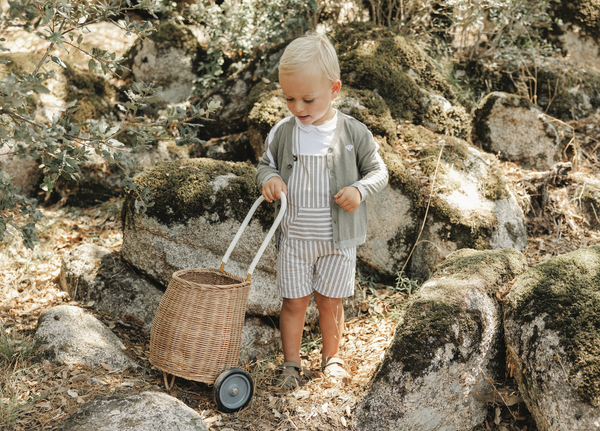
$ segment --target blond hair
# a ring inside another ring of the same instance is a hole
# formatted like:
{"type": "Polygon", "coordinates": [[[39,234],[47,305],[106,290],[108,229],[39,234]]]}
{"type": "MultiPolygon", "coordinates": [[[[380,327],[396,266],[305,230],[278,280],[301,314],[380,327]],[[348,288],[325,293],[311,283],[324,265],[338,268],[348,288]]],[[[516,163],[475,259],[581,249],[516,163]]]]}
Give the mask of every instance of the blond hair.
{"type": "Polygon", "coordinates": [[[287,46],[280,60],[279,71],[280,74],[290,74],[302,71],[318,72],[329,81],[334,82],[340,80],[340,69],[337,55],[333,46],[325,34],[320,34],[316,32],[310,32],[305,35],[294,40],[287,46]]]}

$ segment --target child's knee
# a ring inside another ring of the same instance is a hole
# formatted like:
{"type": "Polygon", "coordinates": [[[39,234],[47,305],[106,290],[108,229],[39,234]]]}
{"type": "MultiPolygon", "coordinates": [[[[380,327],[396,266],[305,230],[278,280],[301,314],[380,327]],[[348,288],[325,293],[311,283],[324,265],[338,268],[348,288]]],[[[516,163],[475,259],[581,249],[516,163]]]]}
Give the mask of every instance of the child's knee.
{"type": "Polygon", "coordinates": [[[301,313],[305,313],[308,306],[310,300],[310,296],[306,297],[298,298],[283,298],[282,308],[282,312],[285,312],[293,314],[301,313]]]}
{"type": "Polygon", "coordinates": [[[315,296],[315,301],[319,310],[326,309],[333,309],[342,308],[342,298],[332,298],[316,293],[315,296]]]}

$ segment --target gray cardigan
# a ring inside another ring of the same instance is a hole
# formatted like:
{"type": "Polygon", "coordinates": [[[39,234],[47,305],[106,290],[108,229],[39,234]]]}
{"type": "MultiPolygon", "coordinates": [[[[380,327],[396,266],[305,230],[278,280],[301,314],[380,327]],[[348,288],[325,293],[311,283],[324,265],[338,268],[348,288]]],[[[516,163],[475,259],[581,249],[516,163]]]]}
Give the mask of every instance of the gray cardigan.
{"type": "MultiPolygon", "coordinates": [[[[330,186],[334,248],[339,249],[360,245],[365,242],[367,227],[367,210],[365,200],[371,195],[380,191],[387,185],[388,179],[387,168],[378,153],[378,146],[373,139],[372,135],[365,125],[354,118],[338,112],[338,118],[333,139],[328,149],[327,158],[330,186]],[[336,204],[333,196],[345,186],[354,186],[361,192],[362,202],[354,212],[349,213],[336,204]]],[[[272,142],[268,145],[269,137],[265,143],[266,150],[259,162],[257,172],[258,183],[262,185],[272,176],[277,175],[287,184],[295,164],[292,148],[293,131],[296,126],[295,117],[288,117],[275,132],[272,142]]],[[[276,205],[276,217],[281,205],[276,205]]],[[[274,238],[279,238],[279,229],[274,238]]]]}

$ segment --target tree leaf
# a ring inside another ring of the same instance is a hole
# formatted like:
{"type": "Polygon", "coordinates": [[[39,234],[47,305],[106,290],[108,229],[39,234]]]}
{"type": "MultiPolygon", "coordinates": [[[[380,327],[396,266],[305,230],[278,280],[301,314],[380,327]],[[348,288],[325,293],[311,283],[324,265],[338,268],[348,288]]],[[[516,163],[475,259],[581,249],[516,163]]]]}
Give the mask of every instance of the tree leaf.
{"type": "Polygon", "coordinates": [[[41,94],[49,94],[50,92],[50,90],[46,87],[44,85],[38,84],[33,87],[34,91],[41,94]]]}
{"type": "Polygon", "coordinates": [[[59,58],[53,55],[51,55],[51,57],[52,61],[58,64],[62,67],[65,68],[67,67],[65,63],[59,58]]]}

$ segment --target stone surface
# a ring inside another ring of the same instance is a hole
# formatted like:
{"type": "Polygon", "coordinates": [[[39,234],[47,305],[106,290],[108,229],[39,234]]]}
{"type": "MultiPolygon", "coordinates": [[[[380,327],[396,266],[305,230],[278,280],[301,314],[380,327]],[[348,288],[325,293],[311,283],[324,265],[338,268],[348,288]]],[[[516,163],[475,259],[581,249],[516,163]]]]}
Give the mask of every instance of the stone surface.
{"type": "Polygon", "coordinates": [[[148,83],[154,82],[156,86],[163,87],[160,97],[162,101],[173,104],[186,100],[191,94],[196,76],[196,61],[200,47],[196,38],[190,29],[184,26],[177,25],[173,23],[163,23],[157,26],[157,31],[144,40],[137,40],[135,44],[126,54],[127,60],[125,64],[131,68],[131,72],[136,79],[148,83]]]}
{"type": "Polygon", "coordinates": [[[248,132],[244,132],[217,138],[213,138],[204,144],[198,144],[193,146],[190,151],[190,157],[205,157],[219,160],[223,160],[239,162],[249,160],[253,162],[257,159],[250,145],[250,141],[248,132]]]}
{"type": "Polygon", "coordinates": [[[39,162],[30,156],[22,158],[10,153],[11,149],[6,145],[0,148],[0,168],[4,168],[7,173],[12,177],[12,185],[20,189],[19,194],[23,194],[29,197],[35,197],[41,190],[39,187],[42,182],[43,173],[39,166],[39,162]]]}
{"type": "Polygon", "coordinates": [[[436,264],[440,262],[450,253],[461,248],[491,249],[514,248],[523,251],[527,243],[527,234],[523,214],[512,192],[508,189],[507,182],[494,157],[481,151],[461,140],[435,134],[422,127],[407,126],[401,128],[400,139],[404,148],[412,153],[412,157],[423,160],[418,164],[408,165],[403,150],[394,150],[383,147],[382,156],[390,173],[390,182],[386,189],[368,200],[369,222],[366,243],[358,247],[357,254],[361,263],[381,273],[391,277],[404,266],[418,237],[418,242],[406,267],[411,276],[428,279],[436,264]],[[435,180],[435,184],[428,211],[426,207],[431,191],[430,182],[435,180]],[[437,162],[442,144],[444,148],[439,164],[437,162]]]}
{"type": "Polygon", "coordinates": [[[108,312],[120,318],[130,314],[143,321],[145,330],[150,331],[154,316],[164,293],[151,282],[142,276],[137,274],[123,261],[117,253],[112,253],[102,247],[92,244],[85,244],[76,248],[63,258],[60,276],[60,285],[63,290],[69,293],[70,297],[85,304],[91,304],[95,309],[108,312]]]}
{"type": "Polygon", "coordinates": [[[485,151],[495,154],[500,154],[501,159],[519,163],[526,169],[546,170],[556,163],[562,160],[562,152],[563,148],[558,130],[555,124],[526,98],[499,92],[492,92],[480,104],[475,112],[474,131],[474,143],[480,145],[485,151]]]}
{"type": "Polygon", "coordinates": [[[496,379],[503,366],[502,313],[495,294],[505,284],[526,269],[526,258],[515,249],[480,251],[463,249],[450,255],[434,274],[410,300],[408,307],[368,392],[359,406],[356,416],[356,429],[361,430],[373,430],[388,429],[412,431],[445,430],[470,430],[483,422],[487,415],[486,399],[493,391],[488,379],[496,379]]]}
{"type": "Polygon", "coordinates": [[[260,360],[277,353],[281,348],[281,336],[279,330],[265,322],[259,317],[246,316],[242,333],[240,353],[240,362],[260,360]]]}
{"type": "Polygon", "coordinates": [[[600,428],[600,355],[598,340],[600,336],[600,246],[593,246],[551,258],[532,267],[518,278],[505,300],[504,315],[504,328],[510,363],[513,365],[520,392],[540,431],[561,430],[596,430],[600,428]]]}
{"type": "Polygon", "coordinates": [[[82,308],[66,305],[60,305],[45,312],[39,317],[35,338],[40,350],[48,353],[58,361],[70,364],[82,364],[95,367],[103,363],[107,364],[115,369],[134,368],[138,367],[123,351],[125,347],[114,333],[110,331],[107,327],[93,316],[84,312],[82,308]]]}
{"type": "Polygon", "coordinates": [[[99,397],[80,407],[78,411],[65,421],[59,429],[61,431],[154,431],[207,431],[208,429],[198,413],[177,399],[161,392],[146,391],[138,394],[121,394],[108,397],[99,397]]]}

